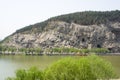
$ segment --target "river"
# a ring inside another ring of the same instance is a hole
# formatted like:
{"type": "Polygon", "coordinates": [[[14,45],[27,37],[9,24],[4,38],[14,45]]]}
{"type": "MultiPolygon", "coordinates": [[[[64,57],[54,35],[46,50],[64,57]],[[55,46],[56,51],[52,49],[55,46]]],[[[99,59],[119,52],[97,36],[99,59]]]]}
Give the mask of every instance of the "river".
{"type": "MultiPolygon", "coordinates": [[[[15,75],[15,71],[18,69],[22,68],[25,69],[29,68],[33,66],[36,66],[40,68],[40,69],[44,69],[54,62],[62,58],[67,57],[65,56],[16,56],[12,55],[14,56],[10,55],[9,56],[7,55],[3,56],[0,56],[0,80],[5,80],[5,78],[9,77],[10,75],[10,77],[15,75]]],[[[120,56],[103,56],[101,57],[111,62],[115,69],[115,70],[120,77],[120,56]]]]}

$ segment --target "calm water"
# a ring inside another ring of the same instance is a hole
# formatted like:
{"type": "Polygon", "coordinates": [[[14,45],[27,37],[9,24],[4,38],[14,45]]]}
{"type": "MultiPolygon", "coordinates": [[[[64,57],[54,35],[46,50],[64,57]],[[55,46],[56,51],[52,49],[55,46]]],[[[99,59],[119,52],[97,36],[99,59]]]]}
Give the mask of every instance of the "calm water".
{"type": "MultiPolygon", "coordinates": [[[[13,73],[17,70],[15,69],[24,68],[26,69],[32,66],[36,66],[40,68],[40,69],[44,69],[45,68],[54,62],[60,59],[66,57],[64,56],[0,56],[0,80],[4,80],[5,78],[9,76],[14,76],[15,74],[13,73]]],[[[101,58],[105,58],[105,59],[110,61],[115,68],[116,71],[119,75],[120,73],[120,56],[104,56],[101,58]]]]}

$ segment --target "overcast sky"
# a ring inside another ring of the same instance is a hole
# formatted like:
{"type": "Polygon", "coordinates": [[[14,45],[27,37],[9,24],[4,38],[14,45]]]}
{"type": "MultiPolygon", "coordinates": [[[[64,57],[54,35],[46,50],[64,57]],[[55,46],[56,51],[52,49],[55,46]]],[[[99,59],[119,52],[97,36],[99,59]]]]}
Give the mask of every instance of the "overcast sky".
{"type": "Polygon", "coordinates": [[[16,31],[18,29],[22,28],[31,24],[35,24],[35,23],[43,21],[51,17],[63,14],[76,12],[92,10],[95,11],[101,11],[120,10],[120,0],[0,0],[0,39],[2,39],[16,31]]]}

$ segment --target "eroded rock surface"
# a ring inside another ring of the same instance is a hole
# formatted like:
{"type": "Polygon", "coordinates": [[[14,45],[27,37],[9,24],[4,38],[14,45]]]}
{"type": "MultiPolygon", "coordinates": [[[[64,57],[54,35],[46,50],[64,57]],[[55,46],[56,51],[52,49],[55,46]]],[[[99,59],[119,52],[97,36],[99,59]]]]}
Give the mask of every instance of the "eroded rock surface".
{"type": "Polygon", "coordinates": [[[101,48],[107,48],[113,52],[120,52],[120,23],[116,22],[117,23],[111,23],[113,22],[106,24],[94,25],[90,25],[84,26],[86,25],[81,25],[74,23],[68,23],[60,21],[53,21],[49,22],[42,32],[38,33],[16,33],[12,35],[7,39],[9,40],[4,41],[2,45],[13,46],[20,48],[23,47],[28,47],[26,48],[33,47],[39,47],[44,48],[59,47],[64,46],[68,47],[85,48],[96,48],[94,47],[101,48]]]}

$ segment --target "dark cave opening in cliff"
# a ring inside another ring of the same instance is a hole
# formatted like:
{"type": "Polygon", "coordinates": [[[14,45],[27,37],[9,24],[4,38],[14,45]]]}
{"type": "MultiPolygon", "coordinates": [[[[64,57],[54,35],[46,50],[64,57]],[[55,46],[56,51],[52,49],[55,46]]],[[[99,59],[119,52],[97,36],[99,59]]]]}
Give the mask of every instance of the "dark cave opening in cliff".
{"type": "Polygon", "coordinates": [[[112,48],[108,48],[109,51],[112,51],[112,48]]]}
{"type": "Polygon", "coordinates": [[[99,44],[97,44],[97,48],[101,48],[101,45],[99,44]]]}
{"type": "Polygon", "coordinates": [[[82,38],[82,42],[85,42],[85,40],[86,39],[82,38]]]}

